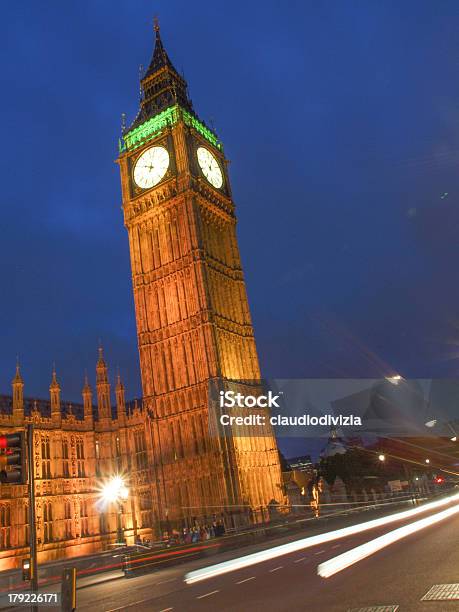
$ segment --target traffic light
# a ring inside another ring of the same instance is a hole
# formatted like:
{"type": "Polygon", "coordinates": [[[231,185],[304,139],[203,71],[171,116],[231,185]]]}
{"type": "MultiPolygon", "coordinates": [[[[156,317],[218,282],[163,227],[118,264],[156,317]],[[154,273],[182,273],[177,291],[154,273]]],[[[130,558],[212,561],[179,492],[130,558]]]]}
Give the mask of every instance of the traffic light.
{"type": "Polygon", "coordinates": [[[12,434],[0,435],[0,483],[23,484],[27,483],[26,459],[25,436],[25,432],[21,431],[12,434]]]}
{"type": "Polygon", "coordinates": [[[31,578],[31,573],[32,575],[31,568],[31,559],[29,558],[24,558],[22,561],[22,577],[23,581],[29,581],[31,578]]]}

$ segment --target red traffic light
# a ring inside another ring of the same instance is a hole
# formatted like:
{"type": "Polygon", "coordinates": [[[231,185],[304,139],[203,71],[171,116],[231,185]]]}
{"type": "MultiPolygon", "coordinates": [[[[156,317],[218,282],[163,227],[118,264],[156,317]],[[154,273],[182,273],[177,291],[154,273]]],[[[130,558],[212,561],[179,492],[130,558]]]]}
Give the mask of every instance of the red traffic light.
{"type": "Polygon", "coordinates": [[[21,436],[24,434],[21,432],[19,433],[3,435],[0,435],[0,449],[8,449],[21,446],[21,436]]]}
{"type": "Polygon", "coordinates": [[[445,478],[441,476],[439,476],[435,478],[435,482],[438,484],[443,484],[441,483],[445,482],[445,478]]]}
{"type": "Polygon", "coordinates": [[[26,460],[25,433],[24,431],[11,434],[0,435],[0,483],[11,484],[25,484],[27,480],[26,469],[26,460]]]}

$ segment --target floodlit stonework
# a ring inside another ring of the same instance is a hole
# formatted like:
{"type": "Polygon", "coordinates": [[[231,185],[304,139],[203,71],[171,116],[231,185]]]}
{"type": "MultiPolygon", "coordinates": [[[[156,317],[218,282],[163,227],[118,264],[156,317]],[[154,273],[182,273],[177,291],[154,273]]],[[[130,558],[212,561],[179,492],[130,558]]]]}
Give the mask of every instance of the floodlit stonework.
{"type": "MultiPolygon", "coordinates": [[[[209,432],[209,385],[213,380],[259,382],[260,370],[236,234],[236,216],[222,143],[194,112],[183,77],[178,74],[167,55],[156,26],[156,40],[152,61],[142,81],[141,109],[132,125],[124,129],[119,148],[124,223],[128,231],[143,394],[142,400],[125,403],[124,388],[118,376],[115,407],[112,411],[108,373],[101,348],[96,368],[96,403],[87,379],[83,388],[83,405],[61,402],[61,388],[53,371],[49,400],[24,399],[24,384],[18,367],[13,383],[13,396],[0,396],[0,433],[9,433],[35,423],[34,456],[37,504],[38,561],[42,562],[105,550],[117,539],[117,516],[115,506],[101,507],[99,489],[105,480],[122,473],[129,489],[129,498],[123,503],[122,526],[128,545],[140,539],[158,539],[165,531],[220,520],[230,527],[266,518],[268,506],[284,503],[278,448],[269,421],[256,436],[211,436],[209,432]]],[[[27,485],[0,484],[0,570],[20,566],[21,558],[28,556],[27,485]]]]}
{"type": "Polygon", "coordinates": [[[165,50],[156,25],[156,42],[152,60],[141,83],[143,93],[139,113],[133,124],[124,131],[118,162],[120,166],[124,217],[129,239],[144,403],[153,439],[153,495],[163,529],[200,516],[204,521],[222,512],[229,527],[245,521],[251,509],[258,512],[272,501],[283,502],[281,475],[276,440],[268,424],[260,436],[215,438],[209,435],[208,418],[209,381],[216,379],[235,381],[256,381],[260,379],[259,365],[236,234],[236,216],[222,144],[214,133],[195,115],[184,79],[175,69],[165,50]]]}
{"type": "MultiPolygon", "coordinates": [[[[86,378],[82,392],[83,404],[63,402],[56,372],[52,374],[49,400],[24,398],[24,384],[18,365],[12,384],[13,396],[0,396],[0,432],[7,433],[23,429],[28,423],[35,423],[34,458],[38,552],[38,563],[65,557],[87,554],[104,550],[116,539],[116,506],[102,504],[100,500],[100,488],[105,480],[116,474],[125,474],[131,495],[123,505],[122,521],[128,543],[133,543],[138,538],[152,538],[153,518],[145,419],[141,401],[126,402],[124,387],[118,375],[115,389],[116,406],[112,408],[107,366],[100,348],[96,369],[96,404],[93,403],[93,392],[86,378]]],[[[20,566],[20,558],[28,555],[28,508],[27,485],[0,484],[0,570],[20,566]]]]}

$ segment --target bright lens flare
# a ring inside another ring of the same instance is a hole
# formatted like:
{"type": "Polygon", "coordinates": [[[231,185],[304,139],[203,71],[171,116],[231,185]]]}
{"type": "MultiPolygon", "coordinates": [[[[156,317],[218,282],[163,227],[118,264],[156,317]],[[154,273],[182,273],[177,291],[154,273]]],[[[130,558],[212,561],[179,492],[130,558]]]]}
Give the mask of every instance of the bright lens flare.
{"type": "Polygon", "coordinates": [[[125,485],[124,480],[119,476],[115,476],[102,487],[101,492],[102,497],[105,501],[109,502],[113,502],[119,499],[120,497],[124,499],[128,498],[128,490],[125,485]]]}
{"type": "Polygon", "coordinates": [[[317,567],[317,572],[321,577],[326,578],[331,576],[339,572],[373,554],[385,547],[397,541],[425,528],[433,525],[459,512],[459,505],[442,511],[436,514],[417,521],[389,532],[377,538],[344,553],[321,564],[317,567]]]}
{"type": "Polygon", "coordinates": [[[243,568],[301,550],[338,539],[350,536],[358,533],[412,517],[427,511],[442,507],[450,503],[459,501],[459,493],[415,508],[344,528],[309,537],[293,542],[210,566],[187,573],[184,578],[186,583],[190,584],[243,568]]]}

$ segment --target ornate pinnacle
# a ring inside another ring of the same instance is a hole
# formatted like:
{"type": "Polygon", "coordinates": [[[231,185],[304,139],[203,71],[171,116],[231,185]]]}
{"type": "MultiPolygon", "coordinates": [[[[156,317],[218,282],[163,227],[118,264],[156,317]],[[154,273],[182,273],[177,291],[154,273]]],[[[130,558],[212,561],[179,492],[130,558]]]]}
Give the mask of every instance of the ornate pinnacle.
{"type": "Polygon", "coordinates": [[[57,380],[57,376],[56,372],[55,363],[53,363],[52,378],[52,380],[50,386],[50,390],[53,389],[58,389],[60,388],[59,384],[57,380]]]}
{"type": "Polygon", "coordinates": [[[19,358],[17,358],[16,369],[15,378],[14,376],[13,383],[16,382],[22,383],[23,381],[23,380],[20,373],[20,369],[19,358]]]}

